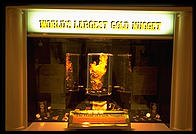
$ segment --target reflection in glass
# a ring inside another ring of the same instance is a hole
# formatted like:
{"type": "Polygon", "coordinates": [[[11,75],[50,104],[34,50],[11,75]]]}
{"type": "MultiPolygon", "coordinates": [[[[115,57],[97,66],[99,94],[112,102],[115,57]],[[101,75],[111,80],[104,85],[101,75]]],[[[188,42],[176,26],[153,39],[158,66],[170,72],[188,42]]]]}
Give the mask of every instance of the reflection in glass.
{"type": "Polygon", "coordinates": [[[116,60],[117,63],[118,61],[118,66],[115,68],[117,68],[116,71],[118,77],[115,79],[117,79],[117,83],[119,87],[120,85],[119,90],[123,92],[127,91],[131,92],[132,83],[131,85],[130,81],[131,83],[131,72],[133,72],[132,70],[131,59],[132,55],[130,54],[118,54],[115,60],[116,60]]]}
{"type": "Polygon", "coordinates": [[[65,86],[67,91],[71,91],[79,89],[77,87],[79,83],[79,56],[80,56],[79,54],[67,53],[66,52],[65,59],[65,86]]]}

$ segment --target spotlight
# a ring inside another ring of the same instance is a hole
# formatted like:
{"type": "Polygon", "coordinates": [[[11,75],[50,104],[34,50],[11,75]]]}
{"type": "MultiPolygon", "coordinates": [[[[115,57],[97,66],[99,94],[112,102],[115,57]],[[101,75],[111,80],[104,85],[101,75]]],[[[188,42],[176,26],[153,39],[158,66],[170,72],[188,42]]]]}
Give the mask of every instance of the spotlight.
{"type": "Polygon", "coordinates": [[[146,116],[147,117],[149,118],[151,115],[150,113],[147,113],[146,116]]]}

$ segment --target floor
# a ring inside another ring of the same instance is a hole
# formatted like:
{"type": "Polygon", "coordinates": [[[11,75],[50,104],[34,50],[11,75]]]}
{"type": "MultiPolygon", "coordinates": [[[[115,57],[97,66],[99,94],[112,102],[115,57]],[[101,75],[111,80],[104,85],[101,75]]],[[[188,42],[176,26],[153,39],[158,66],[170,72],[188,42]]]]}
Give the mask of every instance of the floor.
{"type": "MultiPolygon", "coordinates": [[[[24,131],[66,131],[67,129],[67,124],[68,126],[67,122],[33,122],[29,127],[23,130],[24,131]]],[[[131,129],[132,127],[131,131],[173,131],[173,130],[169,128],[163,123],[131,123],[131,129]]]]}

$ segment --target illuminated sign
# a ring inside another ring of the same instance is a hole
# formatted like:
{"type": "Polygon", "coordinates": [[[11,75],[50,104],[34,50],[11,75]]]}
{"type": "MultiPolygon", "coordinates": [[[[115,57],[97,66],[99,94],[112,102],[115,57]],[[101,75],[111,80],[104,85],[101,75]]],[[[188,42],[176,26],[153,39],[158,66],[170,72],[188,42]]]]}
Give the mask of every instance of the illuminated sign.
{"type": "Polygon", "coordinates": [[[174,14],[169,12],[151,11],[133,11],[111,10],[73,10],[65,9],[67,10],[45,9],[30,9],[27,11],[28,21],[28,33],[54,33],[77,34],[108,34],[131,35],[173,35],[174,14]]]}

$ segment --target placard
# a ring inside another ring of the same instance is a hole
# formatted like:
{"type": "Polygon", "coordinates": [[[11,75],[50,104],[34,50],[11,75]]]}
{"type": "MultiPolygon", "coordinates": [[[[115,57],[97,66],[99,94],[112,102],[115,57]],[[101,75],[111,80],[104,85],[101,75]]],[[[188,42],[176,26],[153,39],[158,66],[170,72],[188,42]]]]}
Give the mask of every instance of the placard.
{"type": "Polygon", "coordinates": [[[128,35],[172,35],[174,30],[173,31],[174,19],[174,14],[170,12],[152,11],[142,11],[108,10],[81,10],[61,9],[55,10],[57,9],[30,9],[27,11],[28,21],[28,29],[27,27],[29,33],[48,33],[81,34],[105,34],[128,35]]]}

